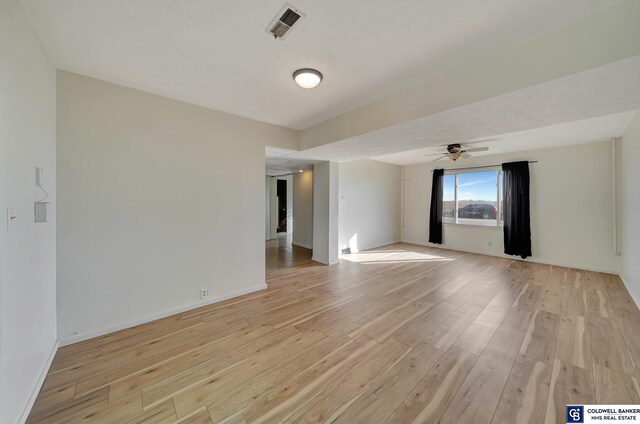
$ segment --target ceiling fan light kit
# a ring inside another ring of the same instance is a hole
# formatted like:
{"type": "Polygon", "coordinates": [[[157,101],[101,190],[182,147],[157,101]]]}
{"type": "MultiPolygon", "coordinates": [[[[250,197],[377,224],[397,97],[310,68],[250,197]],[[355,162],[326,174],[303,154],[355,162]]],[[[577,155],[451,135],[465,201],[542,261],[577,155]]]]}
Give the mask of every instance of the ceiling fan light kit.
{"type": "Polygon", "coordinates": [[[441,156],[434,160],[434,162],[447,157],[453,161],[455,161],[461,157],[466,159],[472,156],[468,153],[471,152],[487,151],[490,149],[487,147],[470,148],[466,149],[461,146],[462,145],[455,143],[457,144],[450,144],[446,146],[447,153],[439,153],[424,155],[427,156],[434,156],[438,155],[441,156]]]}

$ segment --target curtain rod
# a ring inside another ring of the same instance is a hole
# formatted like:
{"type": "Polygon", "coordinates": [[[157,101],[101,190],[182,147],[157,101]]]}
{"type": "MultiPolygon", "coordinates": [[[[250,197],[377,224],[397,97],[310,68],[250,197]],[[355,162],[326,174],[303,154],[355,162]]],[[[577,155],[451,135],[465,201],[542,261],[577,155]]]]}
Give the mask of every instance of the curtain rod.
{"type": "MultiPolygon", "coordinates": [[[[480,166],[461,168],[453,168],[443,169],[444,171],[457,170],[467,170],[474,169],[489,168],[493,168],[499,166],[501,166],[501,164],[496,164],[498,165],[490,165],[480,166]]],[[[528,163],[536,163],[539,161],[528,161],[528,163]]],[[[433,172],[433,169],[430,171],[433,172]]]]}

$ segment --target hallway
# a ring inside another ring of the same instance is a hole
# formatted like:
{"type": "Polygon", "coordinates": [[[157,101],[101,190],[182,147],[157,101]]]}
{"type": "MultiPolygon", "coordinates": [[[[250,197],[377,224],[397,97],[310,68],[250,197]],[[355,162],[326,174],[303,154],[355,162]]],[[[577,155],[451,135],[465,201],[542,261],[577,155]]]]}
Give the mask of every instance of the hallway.
{"type": "Polygon", "coordinates": [[[277,238],[266,241],[266,262],[267,278],[276,271],[285,268],[300,266],[306,264],[311,263],[312,251],[308,249],[298,246],[292,244],[292,233],[287,233],[283,232],[277,234],[277,238]]]}

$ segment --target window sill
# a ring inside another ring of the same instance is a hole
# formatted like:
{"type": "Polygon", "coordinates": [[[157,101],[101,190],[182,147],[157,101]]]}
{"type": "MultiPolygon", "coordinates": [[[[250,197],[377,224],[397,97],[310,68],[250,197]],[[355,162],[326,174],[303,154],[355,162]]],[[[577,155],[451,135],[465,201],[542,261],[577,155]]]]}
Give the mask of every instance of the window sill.
{"type": "Polygon", "coordinates": [[[465,224],[455,223],[443,222],[443,225],[446,226],[460,228],[468,228],[481,229],[498,231],[502,231],[503,229],[503,225],[493,226],[495,225],[483,225],[465,224]]]}

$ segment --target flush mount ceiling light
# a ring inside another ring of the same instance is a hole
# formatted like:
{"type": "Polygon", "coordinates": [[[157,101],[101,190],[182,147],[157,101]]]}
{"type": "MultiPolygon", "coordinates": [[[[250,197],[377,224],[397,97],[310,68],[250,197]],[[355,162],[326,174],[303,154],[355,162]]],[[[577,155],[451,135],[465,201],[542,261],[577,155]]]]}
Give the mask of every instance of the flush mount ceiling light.
{"type": "Polygon", "coordinates": [[[314,69],[308,68],[297,69],[293,74],[293,79],[300,87],[308,89],[316,87],[321,82],[323,78],[322,74],[318,71],[314,69]]]}

